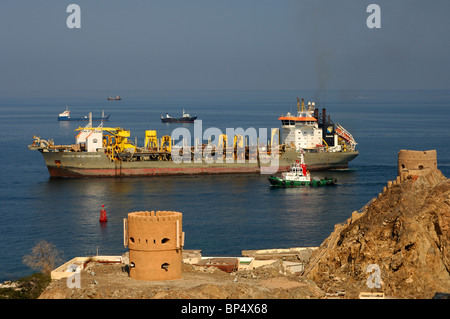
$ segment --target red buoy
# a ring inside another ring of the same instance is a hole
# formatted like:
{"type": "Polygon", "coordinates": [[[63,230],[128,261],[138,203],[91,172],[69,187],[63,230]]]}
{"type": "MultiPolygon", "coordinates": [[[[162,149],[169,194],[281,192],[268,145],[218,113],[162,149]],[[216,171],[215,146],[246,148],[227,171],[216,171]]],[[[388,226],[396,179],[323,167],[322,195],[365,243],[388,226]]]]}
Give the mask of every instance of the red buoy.
{"type": "Polygon", "coordinates": [[[106,210],[105,212],[104,207],[104,205],[102,205],[102,208],[100,212],[100,216],[99,221],[102,222],[107,222],[106,210]]]}

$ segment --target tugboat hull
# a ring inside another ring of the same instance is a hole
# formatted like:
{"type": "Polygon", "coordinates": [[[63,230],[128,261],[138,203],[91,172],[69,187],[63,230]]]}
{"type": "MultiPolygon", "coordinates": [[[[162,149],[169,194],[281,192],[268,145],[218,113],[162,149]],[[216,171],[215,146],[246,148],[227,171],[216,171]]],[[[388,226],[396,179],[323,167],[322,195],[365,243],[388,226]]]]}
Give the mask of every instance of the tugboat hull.
{"type": "Polygon", "coordinates": [[[271,186],[276,187],[282,188],[303,187],[318,187],[325,186],[336,185],[337,180],[335,179],[323,179],[319,180],[303,181],[291,181],[276,177],[269,177],[268,179],[270,183],[271,186]]]}

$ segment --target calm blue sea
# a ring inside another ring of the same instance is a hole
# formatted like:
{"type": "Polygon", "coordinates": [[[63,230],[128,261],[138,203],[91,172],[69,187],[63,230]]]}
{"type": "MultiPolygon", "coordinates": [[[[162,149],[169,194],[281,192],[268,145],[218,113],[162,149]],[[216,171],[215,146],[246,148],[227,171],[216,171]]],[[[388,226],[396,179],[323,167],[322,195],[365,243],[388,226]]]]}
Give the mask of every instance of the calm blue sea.
{"type": "Polygon", "coordinates": [[[438,153],[438,166],[446,176],[450,176],[449,124],[450,116],[450,91],[160,91],[130,92],[81,92],[66,95],[22,97],[18,96],[0,96],[0,160],[1,164],[0,209],[0,281],[15,279],[34,272],[22,263],[22,257],[30,252],[34,245],[42,239],[55,245],[62,253],[64,259],[95,254],[121,254],[127,250],[123,245],[123,219],[131,212],[145,210],[175,210],[183,213],[183,227],[186,249],[201,249],[204,255],[240,255],[242,250],[307,246],[317,246],[329,235],[336,223],[342,222],[380,192],[385,184],[396,177],[397,152],[401,149],[425,150],[436,149],[438,153]],[[112,115],[106,126],[118,126],[131,130],[131,138],[143,146],[145,130],[156,129],[160,138],[181,125],[191,129],[192,124],[161,124],[160,115],[168,112],[173,115],[180,115],[183,108],[203,121],[203,130],[209,127],[217,127],[225,132],[226,128],[266,128],[279,127],[278,116],[296,110],[296,96],[309,101],[315,100],[317,108],[325,107],[335,123],[339,123],[352,133],[358,143],[359,156],[350,163],[349,169],[324,172],[317,172],[318,176],[336,177],[339,184],[335,187],[312,189],[271,189],[265,175],[184,176],[168,177],[93,179],[50,179],[41,154],[27,149],[34,133],[45,139],[53,138],[56,144],[73,143],[74,129],[83,124],[76,122],[57,122],[57,116],[68,104],[73,115],[99,114],[104,110],[112,115]],[[108,220],[105,226],[98,222],[101,205],[105,205],[108,220]],[[123,101],[106,101],[107,96],[119,94],[123,97],[123,101]]]}

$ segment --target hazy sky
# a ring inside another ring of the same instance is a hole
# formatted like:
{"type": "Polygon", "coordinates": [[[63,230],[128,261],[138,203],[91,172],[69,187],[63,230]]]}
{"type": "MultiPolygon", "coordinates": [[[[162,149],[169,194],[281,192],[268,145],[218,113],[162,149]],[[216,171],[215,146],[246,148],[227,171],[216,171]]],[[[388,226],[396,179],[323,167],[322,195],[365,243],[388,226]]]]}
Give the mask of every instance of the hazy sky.
{"type": "Polygon", "coordinates": [[[19,94],[36,91],[96,90],[157,89],[422,89],[450,89],[450,1],[446,0],[370,0],[271,0],[52,0],[0,0],[0,95],[12,92],[19,94]],[[73,2],[81,7],[81,29],[68,29],[66,7],[73,2]],[[368,29],[366,7],[373,2],[381,7],[381,29],[368,29]]]}

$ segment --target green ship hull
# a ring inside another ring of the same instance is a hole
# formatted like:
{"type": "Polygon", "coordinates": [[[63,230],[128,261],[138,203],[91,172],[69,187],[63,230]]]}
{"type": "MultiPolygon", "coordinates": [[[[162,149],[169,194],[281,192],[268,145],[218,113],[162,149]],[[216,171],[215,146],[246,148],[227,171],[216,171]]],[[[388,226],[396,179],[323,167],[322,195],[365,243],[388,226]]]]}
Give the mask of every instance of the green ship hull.
{"type": "Polygon", "coordinates": [[[272,176],[268,178],[269,181],[271,186],[276,187],[284,188],[295,187],[320,187],[325,186],[336,185],[336,179],[330,179],[326,178],[318,180],[304,181],[291,181],[276,177],[272,176]]]}

